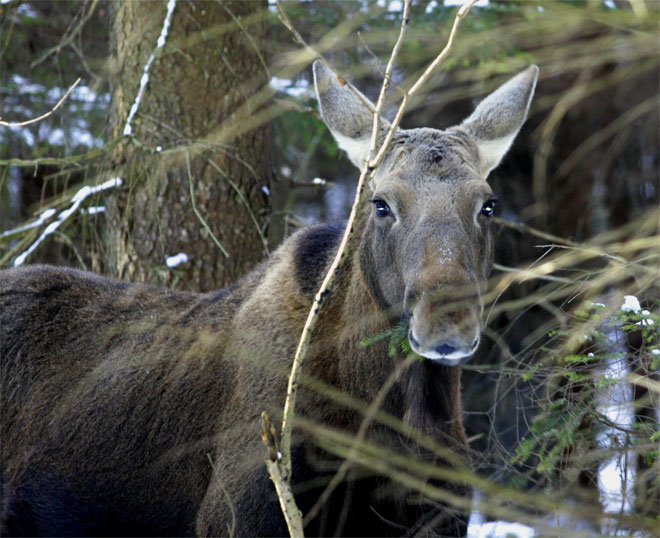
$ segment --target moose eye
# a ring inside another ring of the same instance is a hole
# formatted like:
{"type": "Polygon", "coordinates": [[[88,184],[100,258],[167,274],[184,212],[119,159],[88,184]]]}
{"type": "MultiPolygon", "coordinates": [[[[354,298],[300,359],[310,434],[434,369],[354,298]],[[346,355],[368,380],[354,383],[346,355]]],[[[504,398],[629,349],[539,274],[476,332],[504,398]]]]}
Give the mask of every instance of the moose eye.
{"type": "Polygon", "coordinates": [[[380,200],[374,200],[373,202],[375,206],[377,215],[380,217],[384,217],[388,216],[391,212],[391,210],[389,206],[384,201],[380,200]]]}
{"type": "Polygon", "coordinates": [[[481,209],[481,214],[482,214],[487,217],[491,217],[494,215],[498,202],[499,201],[495,199],[491,199],[484,203],[481,209]]]}

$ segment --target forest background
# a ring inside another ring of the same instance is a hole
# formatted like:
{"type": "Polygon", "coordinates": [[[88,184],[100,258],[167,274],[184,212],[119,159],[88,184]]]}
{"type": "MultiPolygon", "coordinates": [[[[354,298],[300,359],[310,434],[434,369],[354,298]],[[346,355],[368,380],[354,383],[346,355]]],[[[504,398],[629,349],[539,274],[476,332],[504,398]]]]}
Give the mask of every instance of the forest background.
{"type": "MultiPolygon", "coordinates": [[[[660,215],[658,2],[641,0],[519,1],[480,0],[462,25],[449,58],[411,104],[402,126],[449,127],[468,115],[481,96],[532,62],[540,66],[540,77],[529,119],[505,160],[489,179],[503,206],[496,222],[496,262],[487,309],[486,341],[463,372],[466,424],[476,472],[491,488],[477,497],[480,518],[523,522],[538,532],[644,535],[657,532],[660,497],[658,478],[660,215]],[[534,502],[523,504],[514,492],[525,491],[534,502]],[[550,494],[555,508],[541,501],[550,494]]],[[[317,220],[335,221],[347,218],[358,175],[321,123],[313,97],[309,53],[279,19],[277,6],[264,1],[178,1],[162,47],[157,47],[171,2],[47,1],[10,0],[0,3],[0,201],[0,266],[44,262],[80,267],[123,278],[206,292],[232,283],[272,251],[291,231],[317,220]],[[50,111],[80,77],[60,107],[41,121],[20,125],[50,111]]],[[[400,28],[402,1],[316,0],[280,4],[302,38],[373,99],[382,83],[381,72],[400,28]]],[[[399,57],[386,116],[396,111],[397,85],[407,88],[444,45],[456,10],[455,1],[414,0],[407,37],[399,57]]]]}

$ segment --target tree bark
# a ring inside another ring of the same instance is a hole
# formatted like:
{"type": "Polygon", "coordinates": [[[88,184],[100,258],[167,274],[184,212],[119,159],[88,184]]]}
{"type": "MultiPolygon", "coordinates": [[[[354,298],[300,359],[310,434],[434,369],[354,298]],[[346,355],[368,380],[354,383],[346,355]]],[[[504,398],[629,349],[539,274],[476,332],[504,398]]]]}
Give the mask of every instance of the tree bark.
{"type": "MultiPolygon", "coordinates": [[[[125,182],[121,192],[108,204],[108,271],[116,276],[136,281],[157,282],[184,289],[209,290],[227,286],[249,270],[266,255],[265,218],[270,211],[269,192],[271,179],[268,127],[264,124],[237,132],[235,128],[258,116],[259,106],[250,99],[269,82],[264,56],[267,32],[267,0],[209,1],[179,1],[173,13],[165,47],[157,50],[141,104],[132,122],[133,140],[127,137],[115,149],[112,165],[125,182]],[[166,267],[165,257],[186,252],[190,262],[174,269],[166,267]]],[[[145,65],[156,47],[167,9],[165,0],[131,2],[111,2],[112,14],[111,48],[115,67],[110,121],[114,137],[122,133],[139,88],[145,65]]]]}

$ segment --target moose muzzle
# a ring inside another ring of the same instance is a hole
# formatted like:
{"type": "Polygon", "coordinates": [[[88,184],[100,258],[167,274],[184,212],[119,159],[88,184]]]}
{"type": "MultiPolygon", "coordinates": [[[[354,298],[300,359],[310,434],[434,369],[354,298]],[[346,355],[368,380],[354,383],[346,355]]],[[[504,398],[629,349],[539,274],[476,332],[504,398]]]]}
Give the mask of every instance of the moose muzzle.
{"type": "Polygon", "coordinates": [[[443,264],[441,267],[425,272],[406,289],[405,310],[410,313],[409,338],[412,350],[424,357],[448,365],[456,365],[466,362],[475,352],[479,344],[482,307],[478,292],[478,282],[463,268],[456,264],[443,264]]]}

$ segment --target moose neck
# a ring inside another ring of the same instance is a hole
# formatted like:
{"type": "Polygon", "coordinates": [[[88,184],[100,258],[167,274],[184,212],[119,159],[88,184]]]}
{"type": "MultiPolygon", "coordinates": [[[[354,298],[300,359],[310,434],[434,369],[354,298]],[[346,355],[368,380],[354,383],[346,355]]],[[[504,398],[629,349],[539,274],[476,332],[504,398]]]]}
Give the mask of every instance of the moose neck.
{"type": "MultiPolygon", "coordinates": [[[[385,302],[373,276],[373,262],[364,253],[364,242],[369,240],[369,223],[370,207],[363,207],[354,224],[355,241],[337,284],[333,303],[339,307],[341,322],[339,338],[338,374],[342,388],[355,397],[370,403],[377,395],[405,358],[401,352],[392,358],[388,352],[388,339],[365,348],[363,344],[365,338],[376,336],[400,323],[400,305],[389,305],[385,302]]],[[[444,366],[428,359],[408,361],[407,366],[400,369],[396,380],[383,403],[383,411],[402,419],[406,423],[428,434],[448,438],[463,445],[465,438],[461,421],[460,388],[460,368],[444,366]]]]}

